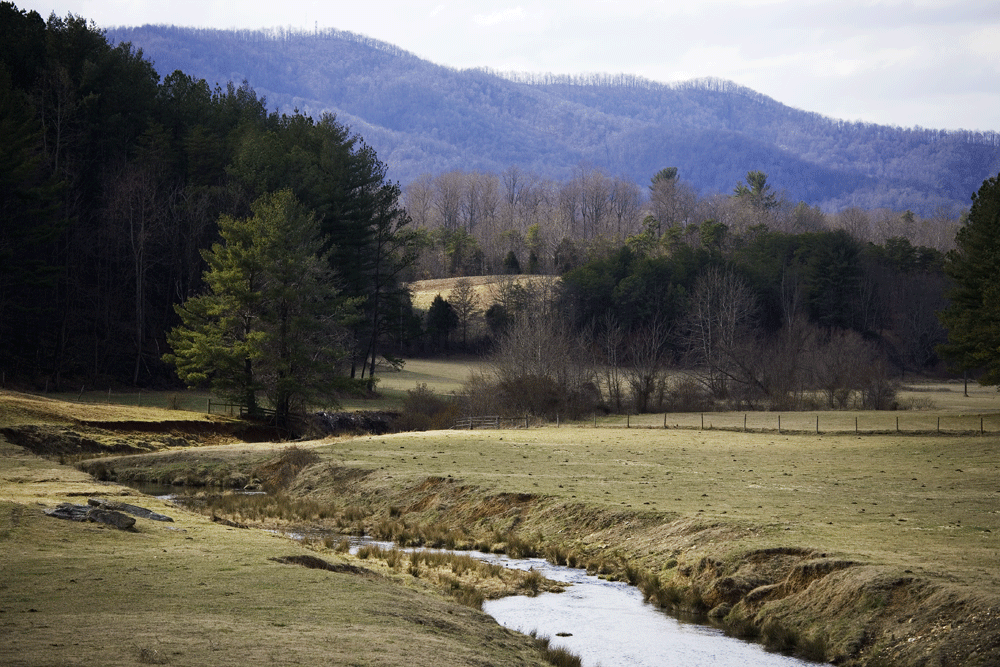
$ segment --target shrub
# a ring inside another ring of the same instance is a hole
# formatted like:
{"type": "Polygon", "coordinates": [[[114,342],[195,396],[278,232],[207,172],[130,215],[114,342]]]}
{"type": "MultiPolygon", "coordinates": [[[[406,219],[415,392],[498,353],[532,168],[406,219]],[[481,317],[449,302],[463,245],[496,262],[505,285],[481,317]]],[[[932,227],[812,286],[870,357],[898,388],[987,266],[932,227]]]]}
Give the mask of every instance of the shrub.
{"type": "Polygon", "coordinates": [[[478,610],[482,610],[482,605],[485,599],[484,595],[476,589],[472,587],[461,586],[452,591],[452,595],[458,603],[478,610]]]}
{"type": "Polygon", "coordinates": [[[703,386],[692,376],[685,375],[677,378],[667,385],[664,398],[664,408],[670,412],[697,412],[712,409],[710,397],[706,393],[703,386]]]}
{"type": "Polygon", "coordinates": [[[532,570],[522,579],[521,586],[528,591],[531,596],[537,595],[541,587],[543,578],[540,572],[532,570]]]}
{"type": "Polygon", "coordinates": [[[776,621],[768,621],[762,626],[760,637],[764,644],[772,650],[785,653],[791,653],[796,647],[799,642],[799,635],[796,630],[781,623],[776,621]]]}
{"type": "Polygon", "coordinates": [[[403,405],[403,413],[397,423],[402,430],[414,431],[437,430],[451,427],[458,418],[459,410],[455,402],[439,396],[431,391],[426,384],[419,384],[412,390],[408,390],[403,405]]]}
{"type": "Polygon", "coordinates": [[[581,659],[566,649],[558,648],[552,648],[548,637],[537,635],[537,631],[533,630],[529,634],[533,641],[545,660],[556,667],[581,667],[582,663],[581,659]]]}

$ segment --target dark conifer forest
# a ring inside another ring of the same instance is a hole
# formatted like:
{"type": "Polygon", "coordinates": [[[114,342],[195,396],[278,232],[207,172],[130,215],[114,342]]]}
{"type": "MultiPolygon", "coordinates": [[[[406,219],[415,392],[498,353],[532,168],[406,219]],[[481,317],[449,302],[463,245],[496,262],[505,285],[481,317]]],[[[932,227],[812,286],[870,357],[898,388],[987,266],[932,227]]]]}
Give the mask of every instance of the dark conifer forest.
{"type": "Polygon", "coordinates": [[[319,219],[327,256],[341,299],[357,312],[344,326],[350,331],[342,373],[361,380],[377,355],[388,312],[399,318],[399,271],[406,262],[404,230],[409,220],[399,203],[400,188],[386,179],[386,167],[358,135],[332,117],[277,114],[249,85],[226,82],[218,86],[177,71],[161,77],[140,50],[129,44],[114,44],[81,16],[43,18],[6,2],[0,4],[0,151],[0,212],[0,364],[6,380],[54,390],[94,382],[154,386],[177,382],[164,360],[167,332],[179,322],[176,306],[204,291],[205,252],[219,240],[219,216],[246,217],[257,198],[286,188],[319,219]]]}

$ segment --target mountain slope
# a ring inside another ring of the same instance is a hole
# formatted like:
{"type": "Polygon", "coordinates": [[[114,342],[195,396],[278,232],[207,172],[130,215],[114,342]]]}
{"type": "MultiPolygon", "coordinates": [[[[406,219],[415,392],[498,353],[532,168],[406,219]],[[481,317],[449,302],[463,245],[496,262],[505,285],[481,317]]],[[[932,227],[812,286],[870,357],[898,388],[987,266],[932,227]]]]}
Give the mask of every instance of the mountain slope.
{"type": "Polygon", "coordinates": [[[141,49],[163,76],[177,69],[211,84],[247,80],[273,106],[317,116],[330,111],[373,146],[390,168],[390,175],[404,184],[422,174],[460,170],[501,171],[512,165],[555,179],[567,178],[583,162],[644,184],[663,166],[677,166],[682,177],[702,193],[729,192],[748,170],[761,169],[790,199],[832,210],[853,206],[910,209],[922,214],[968,206],[969,197],[985,179],[1000,171],[1000,137],[995,133],[948,132],[843,122],[785,106],[753,91],[725,81],[705,80],[667,86],[627,75],[586,77],[507,75],[481,70],[458,70],[433,64],[391,45],[346,32],[230,31],[154,26],[108,29],[109,41],[129,41],[141,49]]]}

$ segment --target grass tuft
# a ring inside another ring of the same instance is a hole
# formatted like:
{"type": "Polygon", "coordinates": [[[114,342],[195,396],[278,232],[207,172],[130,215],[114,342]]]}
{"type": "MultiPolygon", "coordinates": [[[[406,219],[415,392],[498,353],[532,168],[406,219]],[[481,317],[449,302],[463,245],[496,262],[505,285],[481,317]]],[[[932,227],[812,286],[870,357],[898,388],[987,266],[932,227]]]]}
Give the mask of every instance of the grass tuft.
{"type": "Polygon", "coordinates": [[[143,647],[137,647],[137,654],[136,659],[138,663],[150,665],[163,665],[169,663],[169,658],[161,651],[155,648],[143,647]]]}
{"type": "Polygon", "coordinates": [[[552,648],[550,645],[550,638],[546,636],[539,636],[534,629],[529,634],[533,641],[545,660],[556,667],[582,667],[582,660],[570,651],[562,648],[552,648]]]}

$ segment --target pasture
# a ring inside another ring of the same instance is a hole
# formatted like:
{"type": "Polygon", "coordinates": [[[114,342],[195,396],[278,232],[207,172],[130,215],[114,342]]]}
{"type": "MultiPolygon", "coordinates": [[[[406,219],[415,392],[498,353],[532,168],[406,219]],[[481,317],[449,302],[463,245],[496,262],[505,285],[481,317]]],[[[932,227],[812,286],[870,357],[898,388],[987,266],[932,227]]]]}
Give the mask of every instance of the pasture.
{"type": "MultiPolygon", "coordinates": [[[[376,530],[380,526],[475,530],[484,507],[495,507],[498,498],[528,498],[517,530],[540,547],[564,549],[665,576],[702,562],[728,563],[729,569],[746,567],[751,554],[801,552],[860,566],[832,592],[830,600],[879,587],[881,581],[914,581],[883,619],[850,612],[843,622],[804,609],[788,617],[805,628],[842,628],[831,649],[850,656],[853,637],[876,637],[879,652],[901,656],[895,664],[911,664],[915,656],[975,645],[982,655],[994,655],[999,628],[980,611],[1000,600],[1000,401],[995,390],[972,385],[967,398],[960,383],[906,384],[900,397],[919,409],[883,413],[853,412],[783,413],[779,432],[776,413],[716,413],[696,414],[619,415],[501,430],[445,431],[326,439],[297,444],[320,455],[320,463],[303,471],[290,492],[331,509],[354,529],[376,530]],[[971,615],[945,619],[968,634],[936,634],[942,613],[971,615]],[[335,484],[338,470],[362,474],[354,485],[335,484]],[[904,629],[892,618],[916,618],[904,629]]],[[[429,581],[392,573],[372,561],[375,575],[359,577],[307,570],[267,560],[304,552],[303,547],[266,533],[237,530],[155,500],[141,503],[179,518],[174,526],[145,525],[134,535],[48,519],[39,508],[92,495],[135,494],[114,484],[98,482],[78,470],[9,446],[0,435],[0,564],[19,586],[0,587],[0,609],[20,639],[0,652],[4,664],[48,665],[79,653],[108,664],[238,664],[252,656],[345,665],[371,644],[382,664],[424,664],[407,653],[408,646],[430,641],[462,665],[480,636],[491,636],[491,660],[535,664],[537,657],[522,639],[497,630],[475,613],[441,600],[429,581]],[[83,632],[95,624],[112,628],[98,639],[83,632]]],[[[123,425],[119,438],[149,438],[133,430],[140,421],[158,422],[160,431],[182,430],[194,422],[227,420],[204,412],[102,403],[0,393],[0,426],[86,429],[88,424],[123,425]]],[[[193,482],[200,476],[237,477],[286,449],[287,443],[229,443],[104,459],[101,465],[123,478],[165,471],[193,482]]],[[[470,369],[467,361],[413,361],[381,385],[400,394],[421,383],[444,395],[456,390],[470,369]]],[[[506,515],[517,508],[500,505],[500,523],[480,527],[500,540],[506,515]]],[[[325,551],[326,560],[340,563],[344,557],[325,551]]]]}

